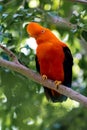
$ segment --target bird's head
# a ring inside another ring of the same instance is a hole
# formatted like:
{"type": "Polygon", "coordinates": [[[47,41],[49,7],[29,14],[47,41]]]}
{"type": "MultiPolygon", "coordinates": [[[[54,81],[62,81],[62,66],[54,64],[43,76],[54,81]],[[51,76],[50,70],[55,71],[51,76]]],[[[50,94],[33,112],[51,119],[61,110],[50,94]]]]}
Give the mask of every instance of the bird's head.
{"type": "Polygon", "coordinates": [[[35,38],[36,39],[44,33],[45,33],[46,29],[47,28],[42,27],[42,26],[35,22],[32,22],[28,24],[27,27],[27,31],[30,36],[35,38]]]}
{"type": "Polygon", "coordinates": [[[27,31],[30,36],[36,39],[36,41],[38,45],[44,43],[49,42],[53,43],[57,43],[59,41],[57,37],[56,39],[56,36],[47,28],[43,27],[39,24],[35,22],[32,22],[28,24],[27,27],[27,31]]]}

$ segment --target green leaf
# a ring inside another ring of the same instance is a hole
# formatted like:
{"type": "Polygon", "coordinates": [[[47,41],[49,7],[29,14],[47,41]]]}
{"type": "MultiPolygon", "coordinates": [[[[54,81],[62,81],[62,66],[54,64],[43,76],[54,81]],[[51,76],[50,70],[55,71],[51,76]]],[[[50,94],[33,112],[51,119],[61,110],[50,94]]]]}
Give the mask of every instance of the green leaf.
{"type": "Polygon", "coordinates": [[[87,31],[83,30],[85,31],[82,31],[82,36],[87,42],[87,31]]]}

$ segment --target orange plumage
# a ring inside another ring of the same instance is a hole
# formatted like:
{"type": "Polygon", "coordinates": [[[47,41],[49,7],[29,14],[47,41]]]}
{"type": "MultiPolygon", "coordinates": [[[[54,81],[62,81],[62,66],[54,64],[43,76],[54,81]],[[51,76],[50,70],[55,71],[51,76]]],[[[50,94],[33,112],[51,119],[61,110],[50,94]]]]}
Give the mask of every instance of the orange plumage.
{"type": "MultiPolygon", "coordinates": [[[[37,23],[33,22],[31,22],[27,27],[27,31],[30,35],[31,36],[35,38],[38,46],[37,45],[36,54],[36,65],[37,69],[40,73],[42,75],[46,75],[47,77],[48,78],[52,80],[57,80],[62,82],[62,84],[67,85],[69,87],[71,87],[72,73],[72,69],[73,59],[70,51],[66,44],[61,41],[48,29],[43,27],[37,23]]],[[[60,94],[53,90],[49,89],[45,87],[44,86],[45,93],[48,99],[50,99],[54,102],[61,101],[59,102],[66,100],[66,97],[60,94]]]]}

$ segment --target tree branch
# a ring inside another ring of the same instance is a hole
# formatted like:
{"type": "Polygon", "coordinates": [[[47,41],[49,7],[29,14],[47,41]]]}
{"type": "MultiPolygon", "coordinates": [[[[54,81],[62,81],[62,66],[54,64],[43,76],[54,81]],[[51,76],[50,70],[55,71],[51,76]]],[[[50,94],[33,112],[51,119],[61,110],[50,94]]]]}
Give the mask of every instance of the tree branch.
{"type": "Polygon", "coordinates": [[[11,57],[13,62],[18,63],[20,62],[18,60],[14,53],[7,48],[0,44],[0,48],[4,50],[8,55],[10,57],[11,57]]]}
{"type": "Polygon", "coordinates": [[[46,21],[50,22],[49,23],[55,24],[59,27],[64,28],[68,29],[66,28],[71,29],[76,29],[77,27],[77,25],[70,23],[68,19],[63,18],[57,15],[55,15],[49,12],[47,13],[42,10],[39,8],[35,9],[40,12],[40,14],[41,12],[43,16],[44,14],[46,21]]]}
{"type": "Polygon", "coordinates": [[[46,86],[46,87],[54,90],[72,99],[78,102],[79,102],[86,107],[87,107],[87,97],[86,97],[82,95],[77,92],[76,92],[70,88],[67,87],[63,85],[59,85],[58,88],[57,88],[55,84],[52,80],[46,79],[48,80],[43,80],[41,75],[35,72],[30,69],[19,63],[9,61],[2,59],[0,59],[0,66],[5,67],[13,71],[15,71],[25,76],[26,77],[31,79],[38,83],[39,83],[44,86],[46,86]]]}
{"type": "Polygon", "coordinates": [[[79,102],[85,106],[87,107],[87,97],[84,96],[65,86],[63,85],[59,85],[58,90],[56,87],[54,83],[55,82],[50,81],[52,80],[46,79],[48,80],[43,80],[40,74],[38,74],[26,67],[20,64],[16,64],[15,62],[5,61],[7,60],[0,59],[0,66],[5,67],[9,69],[17,72],[25,76],[26,77],[31,79],[38,83],[40,83],[40,84],[56,91],[70,98],[79,102]]]}
{"type": "Polygon", "coordinates": [[[73,2],[77,2],[85,4],[87,4],[87,0],[70,0],[72,1],[69,0],[67,1],[73,2]]]}
{"type": "Polygon", "coordinates": [[[55,24],[60,27],[65,28],[72,29],[76,29],[77,27],[77,25],[70,23],[67,19],[60,17],[57,15],[52,15],[51,13],[47,13],[46,16],[48,21],[52,23],[53,24],[55,24]]]}

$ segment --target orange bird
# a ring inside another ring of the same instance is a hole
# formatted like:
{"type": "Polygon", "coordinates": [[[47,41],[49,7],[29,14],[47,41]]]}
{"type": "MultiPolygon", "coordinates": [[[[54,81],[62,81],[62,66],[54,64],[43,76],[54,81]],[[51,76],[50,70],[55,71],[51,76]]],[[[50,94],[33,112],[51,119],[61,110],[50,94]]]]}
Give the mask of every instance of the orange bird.
{"type": "MultiPolygon", "coordinates": [[[[37,45],[36,54],[36,67],[38,72],[40,72],[40,74],[44,76],[44,74],[48,78],[52,80],[61,82],[64,85],[68,87],[71,87],[72,75],[72,70],[73,60],[72,55],[70,51],[70,50],[66,44],[61,41],[47,28],[43,27],[37,23],[33,22],[32,22],[27,25],[27,31],[30,36],[35,38],[38,46],[37,45]]],[[[48,99],[52,100],[54,102],[61,102],[66,100],[67,98],[67,97],[59,93],[54,90],[50,89],[46,87],[44,87],[44,91],[47,98],[48,99]]]]}

